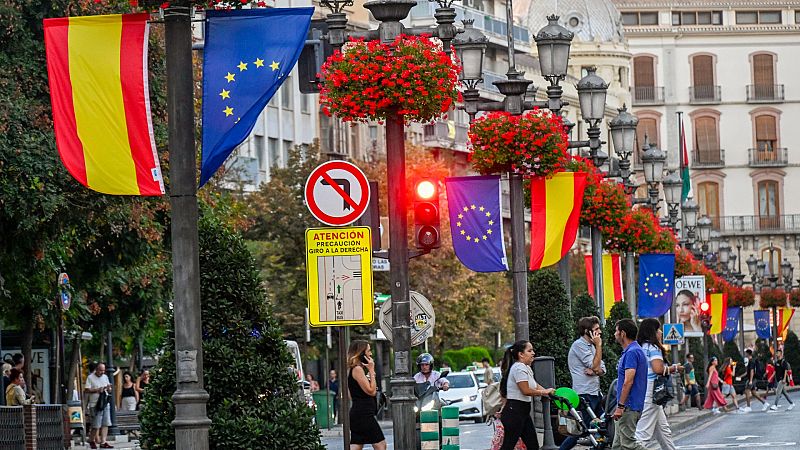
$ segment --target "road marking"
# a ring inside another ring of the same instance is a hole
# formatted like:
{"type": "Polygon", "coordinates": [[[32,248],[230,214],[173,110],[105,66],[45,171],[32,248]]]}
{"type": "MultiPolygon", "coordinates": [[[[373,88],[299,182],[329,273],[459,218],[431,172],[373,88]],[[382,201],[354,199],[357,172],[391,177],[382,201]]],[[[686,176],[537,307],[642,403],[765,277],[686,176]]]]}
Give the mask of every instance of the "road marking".
{"type": "Polygon", "coordinates": [[[726,438],[730,439],[734,439],[737,441],[743,441],[752,438],[757,438],[762,436],[748,435],[743,435],[741,436],[731,436],[726,438]]]}
{"type": "Polygon", "coordinates": [[[749,443],[743,443],[739,444],[735,443],[708,444],[690,445],[676,446],[677,449],[715,449],[738,448],[765,447],[790,447],[797,446],[797,442],[766,442],[758,443],[753,442],[749,443]]]}

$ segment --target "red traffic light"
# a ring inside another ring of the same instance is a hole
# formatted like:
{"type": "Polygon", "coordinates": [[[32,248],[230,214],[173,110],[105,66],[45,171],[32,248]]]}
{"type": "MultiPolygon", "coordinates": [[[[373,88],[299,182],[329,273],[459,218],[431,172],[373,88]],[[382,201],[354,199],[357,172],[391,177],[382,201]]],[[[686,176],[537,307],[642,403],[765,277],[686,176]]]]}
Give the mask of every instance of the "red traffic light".
{"type": "Polygon", "coordinates": [[[702,312],[707,313],[705,312],[709,312],[710,306],[707,302],[704,302],[700,304],[700,308],[702,312]]]}
{"type": "Polygon", "coordinates": [[[419,199],[425,200],[429,200],[433,198],[436,194],[436,186],[432,181],[428,180],[423,180],[418,182],[416,188],[416,194],[419,199]]]}

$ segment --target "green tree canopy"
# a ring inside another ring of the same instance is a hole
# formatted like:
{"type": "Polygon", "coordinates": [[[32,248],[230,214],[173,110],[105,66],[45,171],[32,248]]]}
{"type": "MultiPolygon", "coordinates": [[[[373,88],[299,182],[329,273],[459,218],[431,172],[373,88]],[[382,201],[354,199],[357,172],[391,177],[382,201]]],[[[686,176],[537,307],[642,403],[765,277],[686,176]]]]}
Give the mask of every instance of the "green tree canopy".
{"type": "Polygon", "coordinates": [[[528,274],[528,299],[530,338],[534,346],[534,350],[538,356],[551,356],[555,358],[556,386],[571,386],[571,378],[568,367],[567,359],[570,347],[574,339],[572,331],[575,327],[569,307],[569,300],[566,295],[564,286],[556,272],[550,269],[543,269],[528,274]]]}

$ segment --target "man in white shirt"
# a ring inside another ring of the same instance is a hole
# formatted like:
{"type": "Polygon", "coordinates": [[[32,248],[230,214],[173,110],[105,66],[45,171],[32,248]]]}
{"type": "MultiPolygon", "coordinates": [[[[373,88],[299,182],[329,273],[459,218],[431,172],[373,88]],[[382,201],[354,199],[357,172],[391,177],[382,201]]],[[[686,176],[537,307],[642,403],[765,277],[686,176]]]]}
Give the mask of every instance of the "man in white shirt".
{"type": "Polygon", "coordinates": [[[99,363],[95,368],[94,372],[90,373],[86,380],[84,392],[87,394],[87,416],[90,420],[92,426],[89,443],[91,449],[104,448],[114,448],[106,440],[108,432],[108,428],[111,424],[110,413],[110,401],[112,401],[110,396],[111,384],[105,373],[105,364],[99,363]],[[106,400],[100,409],[97,408],[102,393],[108,394],[104,396],[106,400]]]}
{"type": "Polygon", "coordinates": [[[449,381],[446,377],[442,377],[439,371],[432,370],[434,361],[434,358],[428,353],[424,353],[419,355],[416,362],[419,370],[414,376],[415,384],[428,383],[443,391],[447,391],[449,388],[449,381]]]}

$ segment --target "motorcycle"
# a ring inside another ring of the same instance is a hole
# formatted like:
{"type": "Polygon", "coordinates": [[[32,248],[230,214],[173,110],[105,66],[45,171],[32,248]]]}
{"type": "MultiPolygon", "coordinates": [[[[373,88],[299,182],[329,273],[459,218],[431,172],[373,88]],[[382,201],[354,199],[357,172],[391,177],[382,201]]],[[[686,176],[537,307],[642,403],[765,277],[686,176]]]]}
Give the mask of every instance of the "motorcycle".
{"type": "MultiPolygon", "coordinates": [[[[415,383],[414,392],[417,399],[414,407],[416,427],[416,446],[418,450],[421,449],[421,444],[420,433],[421,429],[420,414],[423,411],[439,411],[441,415],[441,408],[450,404],[447,400],[440,398],[439,393],[439,388],[428,382],[422,383],[415,383]]],[[[440,378],[444,378],[449,374],[449,370],[441,373],[440,378]]],[[[438,425],[440,438],[441,436],[441,420],[438,425]]]]}

